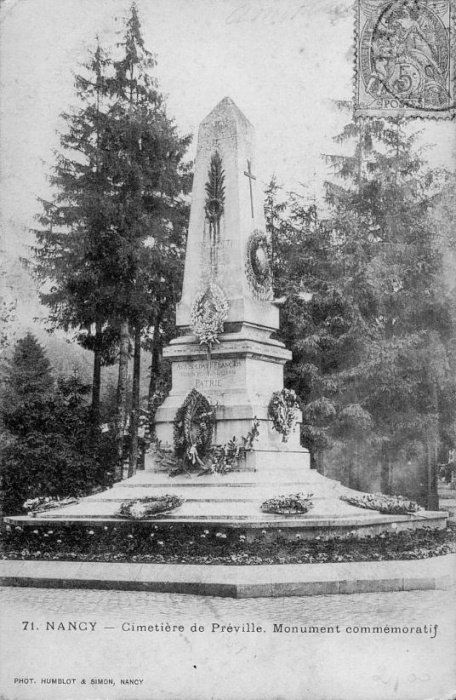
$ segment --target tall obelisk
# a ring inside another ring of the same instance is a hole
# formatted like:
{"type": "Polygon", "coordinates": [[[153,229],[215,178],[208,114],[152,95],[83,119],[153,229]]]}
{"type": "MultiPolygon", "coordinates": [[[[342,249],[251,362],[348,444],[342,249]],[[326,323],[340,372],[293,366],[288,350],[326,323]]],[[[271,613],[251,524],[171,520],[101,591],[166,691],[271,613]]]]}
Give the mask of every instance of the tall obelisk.
{"type": "Polygon", "coordinates": [[[254,130],[252,125],[229,97],[225,97],[201,123],[199,131],[190,220],[188,236],[182,298],[177,307],[177,326],[187,327],[191,324],[190,311],[196,294],[208,272],[207,261],[204,255],[210,245],[209,237],[211,205],[215,214],[220,213],[218,239],[215,243],[217,263],[217,281],[224,291],[229,302],[228,323],[249,323],[277,330],[279,326],[279,310],[270,303],[272,299],[272,279],[267,269],[263,270],[263,275],[246,272],[249,264],[247,247],[250,240],[250,253],[254,255],[260,251],[258,244],[265,235],[263,192],[255,174],[254,130]],[[222,193],[210,192],[210,171],[219,160],[222,177],[222,193]]]}
{"type": "Polygon", "coordinates": [[[222,444],[234,436],[240,438],[248,434],[255,416],[260,422],[260,435],[255,447],[256,455],[249,455],[251,466],[258,466],[259,452],[264,460],[266,452],[286,454],[289,463],[293,452],[301,466],[306,453],[299,445],[299,424],[287,443],[272,428],[272,422],[268,417],[268,405],[273,392],[283,389],[283,365],[292,355],[274,335],[279,327],[279,312],[272,302],[272,273],[270,263],[270,241],[265,225],[262,188],[255,172],[254,128],[231,99],[226,96],[201,123],[199,131],[182,297],[177,307],[177,324],[182,333],[164,352],[172,364],[172,391],[157,413],[157,434],[162,443],[172,445],[173,423],[176,412],[191,389],[197,388],[216,408],[215,444],[222,444]],[[223,320],[217,338],[210,344],[210,354],[201,338],[201,320],[209,326],[215,313],[223,320]]]}

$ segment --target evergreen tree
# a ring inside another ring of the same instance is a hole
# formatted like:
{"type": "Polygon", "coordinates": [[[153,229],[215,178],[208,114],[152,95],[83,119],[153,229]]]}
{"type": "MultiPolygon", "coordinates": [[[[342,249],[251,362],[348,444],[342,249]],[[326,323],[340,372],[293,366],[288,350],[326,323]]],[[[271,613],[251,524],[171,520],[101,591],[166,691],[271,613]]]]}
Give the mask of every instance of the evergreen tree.
{"type": "Polygon", "coordinates": [[[346,471],[330,472],[356,489],[365,485],[362,466],[381,461],[381,488],[386,492],[399,488],[408,468],[414,468],[417,487],[414,494],[430,508],[436,508],[436,454],[444,432],[448,436],[454,413],[454,361],[451,349],[454,338],[454,317],[449,299],[442,286],[443,255],[431,217],[439,173],[427,171],[414,145],[414,137],[407,134],[400,120],[350,123],[336,140],[341,143],[355,140],[353,155],[332,156],[328,159],[345,182],[345,186],[327,183],[327,196],[331,217],[312,224],[309,207],[300,204],[297,197],[289,199],[281,221],[282,271],[279,275],[278,294],[293,286],[294,291],[283,306],[283,331],[294,355],[285,379],[296,387],[304,404],[302,438],[322,472],[331,461],[345,463],[346,471]],[[301,300],[296,291],[302,288],[313,295],[311,300],[301,300]]]}
{"type": "Polygon", "coordinates": [[[35,231],[38,243],[35,249],[35,273],[44,286],[40,300],[50,309],[49,319],[52,327],[59,327],[65,330],[76,329],[78,342],[94,352],[92,404],[94,423],[98,425],[101,378],[101,366],[113,362],[113,348],[118,340],[118,331],[110,327],[112,309],[111,298],[112,289],[104,277],[104,270],[109,259],[110,245],[110,231],[115,215],[111,205],[112,191],[109,169],[109,157],[105,150],[110,108],[106,83],[106,76],[111,62],[98,43],[95,50],[83,68],[83,73],[74,77],[76,94],[81,106],[73,111],[61,114],[68,129],[60,136],[61,151],[55,154],[56,161],[50,181],[55,193],[51,201],[41,200],[43,211],[37,218],[42,228],[35,231]]]}
{"type": "Polygon", "coordinates": [[[49,361],[42,347],[32,333],[28,332],[25,337],[19,340],[16,345],[11,359],[8,364],[8,375],[5,382],[5,404],[11,412],[16,405],[27,403],[40,399],[51,394],[54,388],[54,382],[49,361]]]}
{"type": "MultiPolygon", "coordinates": [[[[354,341],[353,351],[338,376],[339,387],[337,432],[358,442],[360,434],[378,446],[381,456],[381,489],[388,494],[394,487],[394,464],[403,470],[409,462],[415,464],[419,496],[431,509],[437,507],[436,482],[437,453],[440,437],[440,396],[448,393],[453,382],[448,349],[453,333],[450,309],[441,288],[442,257],[436,245],[436,231],[429,214],[433,206],[435,173],[428,171],[415,145],[415,136],[407,133],[401,119],[348,125],[339,139],[356,138],[355,156],[329,158],[340,175],[351,184],[348,188],[328,187],[328,199],[335,213],[331,222],[344,265],[342,278],[344,297],[348,299],[355,315],[350,334],[354,341]]],[[[353,485],[359,482],[355,463],[353,485]]]]}
{"type": "Polygon", "coordinates": [[[114,63],[114,75],[109,84],[113,106],[113,127],[111,137],[114,143],[118,173],[116,201],[120,218],[117,230],[119,238],[119,261],[117,283],[121,291],[118,313],[121,341],[120,346],[117,431],[120,436],[124,432],[126,416],[126,385],[129,336],[134,338],[134,367],[132,409],[130,424],[131,444],[129,466],[129,474],[133,474],[137,459],[137,435],[139,420],[139,374],[142,330],[157,322],[160,307],[167,306],[170,295],[163,283],[176,284],[164,271],[175,258],[174,251],[183,239],[182,212],[186,207],[182,200],[190,185],[188,166],[184,166],[183,158],[190,141],[189,137],[179,138],[175,124],[167,115],[164,100],[150,74],[157,63],[151,53],[145,48],[136,6],[132,4],[123,39],[119,45],[120,57],[114,63]]]}
{"type": "Polygon", "coordinates": [[[110,480],[107,466],[113,458],[110,442],[98,432],[96,439],[88,440],[91,430],[91,416],[85,398],[91,388],[82,384],[76,374],[68,379],[60,378],[55,386],[49,362],[42,348],[30,333],[24,338],[18,341],[10,363],[9,371],[6,377],[6,400],[2,408],[3,423],[10,437],[2,449],[2,475],[3,509],[8,514],[20,513],[26,499],[44,496],[54,498],[85,495],[98,485],[108,485],[110,480]]]}
{"type": "Polygon", "coordinates": [[[117,480],[122,477],[123,446],[127,420],[127,381],[129,357],[134,346],[134,367],[132,413],[130,422],[131,446],[129,474],[135,470],[137,455],[137,429],[139,413],[139,374],[141,345],[145,331],[166,313],[175,283],[164,270],[173,269],[182,262],[174,251],[182,246],[187,208],[184,196],[190,187],[188,166],[182,163],[190,138],[179,136],[174,121],[167,116],[165,103],[155,80],[150,75],[156,64],[154,57],[145,48],[136,6],[132,4],[115,56],[109,57],[98,47],[87,67],[87,75],[76,78],[77,92],[84,105],[80,111],[65,115],[68,131],[61,139],[63,153],[59,154],[52,181],[58,192],[52,203],[44,203],[43,228],[38,234],[38,270],[43,280],[53,280],[53,290],[42,298],[51,308],[56,326],[80,328],[80,340],[95,351],[94,392],[99,405],[99,365],[113,358],[113,347],[117,346],[119,367],[116,429],[118,449],[117,480]]]}

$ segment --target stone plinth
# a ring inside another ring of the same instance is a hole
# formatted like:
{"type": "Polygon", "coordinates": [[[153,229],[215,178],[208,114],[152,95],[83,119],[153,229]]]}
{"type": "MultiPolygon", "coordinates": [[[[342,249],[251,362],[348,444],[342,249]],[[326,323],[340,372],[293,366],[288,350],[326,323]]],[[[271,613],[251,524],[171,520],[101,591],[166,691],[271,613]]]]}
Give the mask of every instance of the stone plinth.
{"type": "Polygon", "coordinates": [[[424,528],[440,529],[445,527],[448,515],[444,512],[421,512],[411,515],[387,515],[353,506],[342,500],[341,496],[353,493],[335,481],[325,478],[316,471],[288,463],[279,471],[275,464],[263,459],[260,470],[254,471],[239,470],[224,474],[208,474],[190,477],[185,473],[172,478],[164,471],[159,471],[150,457],[146,464],[146,470],[104,492],[82,499],[80,503],[39,514],[35,517],[20,516],[6,518],[7,522],[33,527],[41,524],[78,523],[92,526],[108,524],[129,527],[131,521],[121,518],[118,513],[123,502],[140,498],[170,494],[185,500],[177,510],[140,522],[141,526],[152,529],[155,525],[191,525],[193,533],[212,527],[241,530],[249,541],[260,535],[269,540],[284,538],[295,539],[297,535],[302,538],[360,537],[385,532],[424,528]],[[312,494],[313,508],[303,515],[281,515],[262,512],[261,505],[266,499],[297,492],[312,494]]]}
{"type": "MultiPolygon", "coordinates": [[[[299,444],[299,423],[287,442],[282,442],[282,436],[273,429],[272,422],[268,417],[267,408],[273,392],[283,385],[283,365],[292,355],[281,342],[271,339],[268,333],[261,333],[259,329],[245,329],[242,333],[221,334],[219,344],[214,346],[209,357],[204,347],[199,344],[193,336],[183,336],[173,341],[165,351],[165,356],[172,361],[172,391],[157,413],[156,430],[162,444],[172,446],[173,436],[173,419],[188,393],[194,388],[204,394],[215,407],[216,418],[214,444],[224,444],[235,435],[239,439],[250,431],[255,417],[260,421],[260,434],[255,446],[255,452],[262,451],[282,452],[290,457],[291,452],[308,455],[299,444]]],[[[251,453],[248,457],[248,468],[259,462],[251,453]]]]}

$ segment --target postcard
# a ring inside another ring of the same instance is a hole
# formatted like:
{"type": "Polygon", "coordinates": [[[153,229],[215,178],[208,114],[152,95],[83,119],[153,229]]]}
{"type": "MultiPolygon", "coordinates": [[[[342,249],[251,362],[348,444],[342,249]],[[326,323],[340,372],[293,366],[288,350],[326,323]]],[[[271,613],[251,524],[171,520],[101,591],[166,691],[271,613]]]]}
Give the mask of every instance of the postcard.
{"type": "Polygon", "coordinates": [[[7,700],[448,700],[456,698],[455,549],[451,537],[455,498],[455,282],[454,193],[456,156],[454,51],[456,10],[452,0],[76,0],[3,0],[1,7],[1,305],[0,354],[4,548],[0,565],[0,699],[7,700]]]}

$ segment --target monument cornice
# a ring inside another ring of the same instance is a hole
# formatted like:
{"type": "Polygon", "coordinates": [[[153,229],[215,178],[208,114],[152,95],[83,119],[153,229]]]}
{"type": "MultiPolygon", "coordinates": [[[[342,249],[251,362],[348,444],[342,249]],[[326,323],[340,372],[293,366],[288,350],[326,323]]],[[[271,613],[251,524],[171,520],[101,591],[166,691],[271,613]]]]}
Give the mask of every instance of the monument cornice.
{"type": "MultiPolygon", "coordinates": [[[[281,344],[267,343],[251,340],[242,339],[238,340],[231,340],[223,341],[218,345],[213,347],[211,351],[211,360],[216,360],[220,358],[252,357],[275,363],[279,362],[283,364],[291,359],[292,353],[281,344]]],[[[174,361],[184,361],[189,359],[196,360],[207,360],[207,350],[205,346],[189,342],[185,342],[174,345],[171,345],[164,349],[163,356],[168,359],[173,358],[174,361]]]]}

